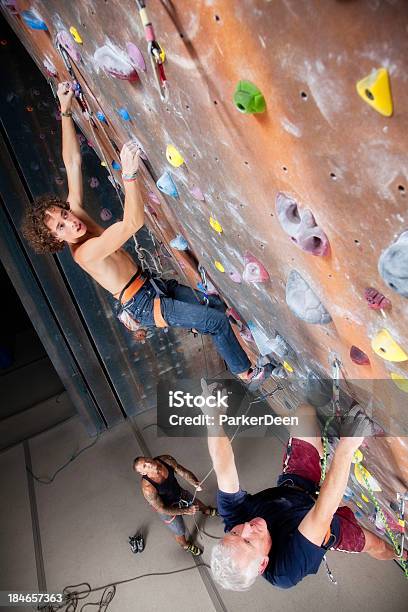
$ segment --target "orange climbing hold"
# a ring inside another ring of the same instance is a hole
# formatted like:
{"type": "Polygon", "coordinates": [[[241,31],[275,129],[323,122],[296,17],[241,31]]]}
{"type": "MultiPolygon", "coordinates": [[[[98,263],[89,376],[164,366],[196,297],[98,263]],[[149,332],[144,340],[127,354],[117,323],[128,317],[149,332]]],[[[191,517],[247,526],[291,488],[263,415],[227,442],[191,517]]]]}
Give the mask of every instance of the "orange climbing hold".
{"type": "Polygon", "coordinates": [[[393,107],[390,84],[388,72],[386,68],[380,68],[358,82],[356,87],[358,93],[362,99],[379,113],[384,116],[389,117],[393,114],[393,107]]]}

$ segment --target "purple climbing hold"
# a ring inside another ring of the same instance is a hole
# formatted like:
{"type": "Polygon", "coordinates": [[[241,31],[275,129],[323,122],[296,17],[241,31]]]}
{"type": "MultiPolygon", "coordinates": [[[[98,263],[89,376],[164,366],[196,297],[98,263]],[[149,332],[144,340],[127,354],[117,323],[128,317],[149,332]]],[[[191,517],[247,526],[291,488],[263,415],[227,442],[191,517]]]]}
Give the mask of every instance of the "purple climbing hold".
{"type": "Polygon", "coordinates": [[[142,71],[146,71],[146,66],[144,58],[139,48],[135,44],[131,43],[127,43],[126,47],[129,57],[134,65],[137,69],[142,71]]]}
{"type": "Polygon", "coordinates": [[[247,250],[244,255],[244,267],[243,278],[246,282],[253,283],[262,283],[268,281],[270,277],[266,269],[260,261],[253,255],[247,250]]]}
{"type": "Polygon", "coordinates": [[[177,235],[177,236],[169,242],[170,246],[176,250],[185,251],[188,249],[188,243],[186,239],[181,235],[177,235]]]}
{"type": "Polygon", "coordinates": [[[127,109],[123,107],[118,109],[117,110],[117,111],[121,118],[125,121],[130,121],[131,119],[130,115],[127,109]]]}
{"type": "Polygon", "coordinates": [[[103,208],[100,213],[100,216],[102,220],[106,222],[112,219],[112,212],[108,209],[107,208],[103,208]]]}
{"type": "Polygon", "coordinates": [[[330,247],[328,239],[322,229],[318,227],[310,209],[299,209],[297,202],[290,197],[283,193],[279,192],[276,197],[276,208],[278,219],[285,232],[289,235],[291,239],[299,248],[316,256],[324,256],[328,254],[330,247]]]}
{"type": "Polygon", "coordinates": [[[76,44],[73,40],[70,34],[65,30],[60,30],[57,34],[56,39],[58,44],[62,47],[75,62],[79,62],[81,59],[81,55],[78,49],[76,44]]]}
{"type": "Polygon", "coordinates": [[[373,287],[369,287],[364,290],[364,296],[367,302],[370,309],[377,310],[385,310],[391,308],[391,301],[387,298],[381,293],[373,287]]]}
{"type": "Polygon", "coordinates": [[[94,60],[99,67],[104,69],[106,73],[115,78],[132,82],[138,80],[138,75],[134,67],[120,50],[105,45],[97,49],[97,50],[94,54],[94,60]]]}
{"type": "Polygon", "coordinates": [[[357,347],[353,345],[350,350],[350,357],[352,361],[358,365],[370,365],[370,361],[368,357],[362,350],[357,347]]]}
{"type": "Polygon", "coordinates": [[[98,178],[92,176],[89,182],[90,187],[93,189],[97,188],[99,186],[99,182],[98,178]]]}
{"type": "Polygon", "coordinates": [[[190,191],[194,198],[201,201],[205,201],[205,197],[202,191],[198,186],[194,186],[190,191]]]}
{"type": "Polygon", "coordinates": [[[330,323],[332,319],[330,315],[318,297],[305,280],[296,270],[292,270],[289,275],[286,287],[286,302],[291,311],[300,319],[312,324],[325,324],[330,323]]]}
{"type": "Polygon", "coordinates": [[[149,199],[153,202],[157,204],[160,204],[160,200],[157,195],[153,192],[149,191],[148,194],[147,193],[149,199]]]}
{"type": "Polygon", "coordinates": [[[5,8],[9,10],[11,14],[16,15],[18,15],[19,10],[18,12],[17,0],[4,0],[2,3],[5,8]]]}
{"type": "Polygon", "coordinates": [[[21,12],[21,16],[26,25],[32,29],[36,30],[40,30],[47,31],[48,27],[40,16],[36,11],[30,10],[25,10],[21,12]]]}

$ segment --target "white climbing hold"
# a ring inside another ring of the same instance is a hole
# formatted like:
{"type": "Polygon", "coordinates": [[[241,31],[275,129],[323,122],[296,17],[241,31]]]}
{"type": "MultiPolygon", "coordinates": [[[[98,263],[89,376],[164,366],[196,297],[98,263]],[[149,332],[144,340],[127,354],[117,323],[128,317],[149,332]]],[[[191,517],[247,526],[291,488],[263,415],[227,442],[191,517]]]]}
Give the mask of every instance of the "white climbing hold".
{"type": "Polygon", "coordinates": [[[306,281],[296,270],[292,270],[289,275],[286,286],[286,302],[291,311],[300,319],[312,324],[327,324],[331,322],[331,317],[325,307],[306,281]]]}

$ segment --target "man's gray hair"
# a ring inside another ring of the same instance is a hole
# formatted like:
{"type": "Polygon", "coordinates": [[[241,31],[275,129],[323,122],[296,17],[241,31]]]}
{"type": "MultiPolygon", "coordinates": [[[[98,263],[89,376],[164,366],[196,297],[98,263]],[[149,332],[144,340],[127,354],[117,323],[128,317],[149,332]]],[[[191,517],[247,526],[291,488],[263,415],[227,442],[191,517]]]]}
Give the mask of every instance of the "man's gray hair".
{"type": "Polygon", "coordinates": [[[238,591],[244,591],[249,589],[254,583],[259,573],[259,567],[263,557],[258,557],[252,561],[244,568],[240,567],[233,557],[235,550],[233,547],[220,542],[213,547],[211,555],[211,568],[214,580],[224,589],[238,591]]]}

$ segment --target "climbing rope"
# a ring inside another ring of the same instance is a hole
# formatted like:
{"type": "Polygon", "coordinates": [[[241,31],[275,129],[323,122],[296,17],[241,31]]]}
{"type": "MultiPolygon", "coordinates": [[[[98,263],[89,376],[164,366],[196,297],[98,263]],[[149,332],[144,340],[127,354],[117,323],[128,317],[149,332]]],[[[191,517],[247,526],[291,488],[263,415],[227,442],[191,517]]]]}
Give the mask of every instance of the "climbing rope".
{"type": "MultiPolygon", "coordinates": [[[[340,379],[341,363],[336,356],[334,357],[332,365],[333,391],[333,399],[332,401],[334,414],[327,418],[324,427],[322,435],[323,449],[323,455],[322,460],[320,486],[321,486],[326,476],[327,470],[327,460],[330,453],[327,434],[328,429],[335,416],[339,416],[340,412],[340,379]]],[[[408,579],[408,561],[402,558],[403,550],[389,525],[388,521],[383,511],[366,475],[359,462],[356,462],[356,467],[367,489],[370,498],[384,526],[384,528],[394,548],[396,555],[400,557],[399,562],[403,569],[405,577],[408,579]]],[[[326,560],[325,562],[329,577],[332,582],[336,583],[329,569],[326,560]]],[[[405,530],[405,523],[403,527],[405,530]]]]}
{"type": "MultiPolygon", "coordinates": [[[[93,118],[93,113],[90,107],[80,84],[77,78],[70,58],[66,50],[57,42],[56,45],[68,72],[73,81],[73,85],[75,90],[75,96],[80,106],[82,112],[89,124],[93,139],[98,149],[104,164],[108,171],[110,180],[123,210],[125,208],[121,191],[111,169],[111,165],[106,156],[103,148],[99,141],[96,131],[97,127],[93,118]]],[[[154,254],[139,244],[135,233],[132,238],[137,256],[140,264],[143,271],[147,271],[152,275],[160,276],[164,273],[159,256],[154,254]]],[[[119,156],[119,150],[116,144],[105,131],[102,122],[102,128],[109,141],[119,156]]],[[[56,96],[55,89],[51,80],[48,80],[55,98],[56,96]]],[[[156,253],[158,252],[156,243],[153,241],[156,253]]],[[[153,239],[153,233],[149,232],[150,239],[153,239]]]]}
{"type": "Polygon", "coordinates": [[[165,102],[168,100],[168,90],[167,81],[163,65],[164,61],[164,52],[155,37],[153,26],[147,14],[146,4],[144,0],[136,0],[140,18],[144,28],[146,40],[148,44],[148,53],[150,60],[156,84],[162,101],[165,102]]]}

